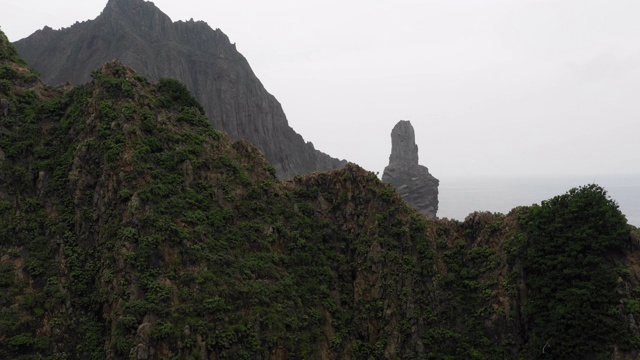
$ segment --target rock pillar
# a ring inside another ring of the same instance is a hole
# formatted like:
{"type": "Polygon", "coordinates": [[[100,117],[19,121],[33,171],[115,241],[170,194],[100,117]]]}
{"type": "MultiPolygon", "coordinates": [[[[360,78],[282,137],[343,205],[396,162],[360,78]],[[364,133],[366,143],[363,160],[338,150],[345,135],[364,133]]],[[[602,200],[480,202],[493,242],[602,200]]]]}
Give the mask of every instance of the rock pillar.
{"type": "Polygon", "coordinates": [[[438,210],[438,190],[439,180],[430,174],[427,167],[418,164],[418,147],[415,142],[415,133],[413,127],[409,121],[401,120],[396,124],[391,133],[392,145],[392,150],[389,160],[389,164],[384,170],[382,181],[392,184],[400,195],[410,204],[423,214],[430,217],[435,218],[438,210]]]}

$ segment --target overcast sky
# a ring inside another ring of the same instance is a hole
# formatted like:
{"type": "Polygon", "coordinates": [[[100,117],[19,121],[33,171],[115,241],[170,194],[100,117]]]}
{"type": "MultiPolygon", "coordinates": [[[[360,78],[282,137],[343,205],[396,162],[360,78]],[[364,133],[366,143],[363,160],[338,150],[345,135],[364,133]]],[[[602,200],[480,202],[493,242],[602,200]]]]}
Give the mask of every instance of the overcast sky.
{"type": "MultiPolygon", "coordinates": [[[[153,2],[174,20],[202,20],[226,33],[249,62],[267,89],[280,101],[293,128],[323,152],[358,163],[369,170],[382,172],[390,154],[390,131],[398,120],[410,120],[415,128],[421,164],[427,166],[435,177],[502,175],[576,175],[640,173],[640,1],[636,0],[325,0],[321,1],[277,0],[226,0],[222,1],[158,0],[153,2]]],[[[22,38],[47,25],[55,29],[97,17],[108,1],[104,0],[45,1],[41,0],[0,0],[0,26],[12,42],[22,38]]]]}

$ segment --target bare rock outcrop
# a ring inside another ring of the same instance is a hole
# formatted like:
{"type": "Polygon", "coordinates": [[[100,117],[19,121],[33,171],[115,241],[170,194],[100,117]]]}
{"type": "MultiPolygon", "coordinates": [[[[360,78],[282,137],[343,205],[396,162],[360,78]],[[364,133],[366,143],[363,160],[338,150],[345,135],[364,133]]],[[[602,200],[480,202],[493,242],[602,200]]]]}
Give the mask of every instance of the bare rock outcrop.
{"type": "Polygon", "coordinates": [[[334,158],[317,150],[290,127],[280,103],[267,91],[253,72],[247,61],[219,28],[214,30],[203,21],[174,22],[151,2],[140,0],[109,0],[104,10],[96,19],[74,24],[68,28],[57,30],[46,27],[15,43],[21,57],[40,73],[44,82],[53,85],[66,83],[81,84],[90,81],[90,73],[102,65],[117,58],[154,82],[163,77],[176,79],[184,83],[202,105],[215,128],[226,132],[234,139],[247,139],[261,150],[280,178],[289,178],[299,174],[335,169],[344,166],[346,162],[334,158]]]}
{"type": "Polygon", "coordinates": [[[438,190],[439,180],[430,174],[427,167],[418,164],[418,147],[415,142],[415,132],[412,125],[409,121],[401,120],[396,124],[391,133],[392,145],[392,149],[388,165],[384,170],[382,181],[392,184],[396,190],[407,202],[413,206],[423,214],[430,217],[435,218],[438,210],[438,190]]]}

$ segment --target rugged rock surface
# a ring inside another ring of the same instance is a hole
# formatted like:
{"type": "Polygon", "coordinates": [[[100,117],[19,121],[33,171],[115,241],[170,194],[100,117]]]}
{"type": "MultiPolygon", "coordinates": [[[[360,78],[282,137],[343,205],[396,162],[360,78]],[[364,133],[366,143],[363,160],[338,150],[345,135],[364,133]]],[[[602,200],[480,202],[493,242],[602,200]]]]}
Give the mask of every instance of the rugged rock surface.
{"type": "Polygon", "coordinates": [[[247,139],[262,150],[268,160],[275,168],[279,178],[290,178],[294,175],[338,168],[346,163],[317,150],[290,127],[280,104],[263,86],[251,69],[247,61],[220,29],[213,30],[203,21],[173,22],[151,2],[140,0],[110,0],[101,14],[94,20],[83,22],[57,31],[47,27],[15,43],[20,55],[35,69],[40,73],[44,82],[53,85],[69,82],[77,85],[90,81],[90,73],[112,59],[119,59],[153,81],[163,77],[174,78],[184,83],[203,106],[215,128],[226,132],[234,139],[247,139]]]}
{"type": "Polygon", "coordinates": [[[415,142],[415,133],[410,121],[400,120],[393,129],[391,134],[392,144],[392,150],[389,161],[389,165],[384,169],[382,180],[393,185],[398,193],[408,202],[425,215],[435,218],[438,210],[438,190],[439,180],[430,174],[427,167],[419,165],[418,156],[418,147],[415,142]]]}
{"type": "Polygon", "coordinates": [[[637,322],[640,311],[640,236],[598,186],[576,189],[535,206],[517,208],[508,214],[472,213],[463,222],[425,218],[373,174],[351,164],[337,171],[315,173],[280,182],[260,151],[245,140],[232,142],[226,134],[214,130],[187,89],[175,79],[151,83],[118,61],[104,65],[84,86],[52,88],[41,84],[0,31],[0,95],[10,111],[0,114],[0,259],[0,359],[424,359],[638,359],[640,339],[637,322]]]}

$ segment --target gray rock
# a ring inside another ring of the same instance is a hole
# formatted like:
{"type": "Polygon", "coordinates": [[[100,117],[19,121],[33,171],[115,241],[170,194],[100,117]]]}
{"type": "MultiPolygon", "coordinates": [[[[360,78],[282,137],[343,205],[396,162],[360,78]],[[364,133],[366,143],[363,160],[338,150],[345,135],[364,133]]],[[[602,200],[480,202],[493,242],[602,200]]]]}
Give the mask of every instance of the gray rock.
{"type": "Polygon", "coordinates": [[[418,164],[418,147],[415,142],[415,132],[410,122],[402,120],[396,124],[391,133],[392,143],[392,150],[389,160],[389,164],[384,170],[382,181],[392,184],[400,195],[410,204],[423,214],[432,218],[436,218],[438,207],[438,190],[439,180],[430,174],[427,167],[418,164]]]}
{"type": "Polygon", "coordinates": [[[8,116],[9,112],[10,104],[8,100],[3,98],[1,99],[0,100],[0,112],[4,117],[8,116]]]}
{"type": "Polygon", "coordinates": [[[272,95],[267,92],[250,67],[247,61],[230,42],[227,36],[218,29],[214,30],[202,21],[173,22],[152,3],[141,0],[110,0],[104,10],[96,19],[75,24],[68,28],[56,30],[47,27],[14,44],[22,58],[41,74],[41,79],[52,86],[68,82],[80,84],[90,81],[90,73],[105,63],[117,58],[154,82],[163,77],[174,78],[184,83],[202,105],[215,128],[227,133],[234,139],[247,139],[259,148],[274,167],[279,178],[289,178],[299,174],[335,169],[344,166],[346,162],[331,157],[317,150],[290,127],[280,104],[272,95]]]}

